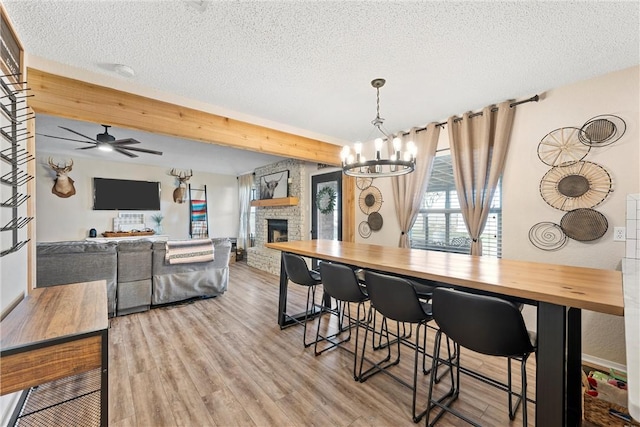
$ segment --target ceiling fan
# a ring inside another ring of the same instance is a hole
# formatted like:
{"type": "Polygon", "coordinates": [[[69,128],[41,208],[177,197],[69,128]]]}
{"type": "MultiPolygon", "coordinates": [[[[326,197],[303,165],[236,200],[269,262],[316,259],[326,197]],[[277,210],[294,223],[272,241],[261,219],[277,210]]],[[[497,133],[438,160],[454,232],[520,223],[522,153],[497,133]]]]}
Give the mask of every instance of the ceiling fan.
{"type": "Polygon", "coordinates": [[[157,151],[129,146],[135,144],[139,144],[140,142],[132,138],[120,139],[116,140],[114,136],[110,135],[108,132],[109,125],[100,125],[104,127],[104,133],[97,134],[95,139],[80,133],[67,127],[59,126],[60,128],[80,136],[89,140],[89,141],[74,139],[50,135],[38,134],[39,135],[58,139],[91,144],[91,146],[78,148],[77,149],[83,150],[97,148],[103,151],[115,151],[132,158],[139,157],[131,151],[160,155],[164,153],[157,151]]]}

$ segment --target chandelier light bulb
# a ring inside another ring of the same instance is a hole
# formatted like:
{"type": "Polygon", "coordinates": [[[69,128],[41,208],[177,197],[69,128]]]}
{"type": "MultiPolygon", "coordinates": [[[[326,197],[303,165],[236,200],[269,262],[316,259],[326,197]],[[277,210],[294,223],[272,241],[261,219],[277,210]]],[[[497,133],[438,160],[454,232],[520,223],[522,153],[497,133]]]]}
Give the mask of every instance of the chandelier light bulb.
{"type": "Polygon", "coordinates": [[[407,144],[407,150],[410,154],[412,158],[415,158],[417,154],[417,147],[413,141],[409,141],[407,144]]]}
{"type": "Polygon", "coordinates": [[[341,158],[344,163],[348,157],[350,154],[350,150],[349,146],[344,146],[341,152],[341,158]]]}
{"type": "Polygon", "coordinates": [[[357,155],[361,154],[362,150],[362,143],[358,141],[354,144],[354,148],[356,155],[357,155]]]}
{"type": "Polygon", "coordinates": [[[374,142],[376,152],[377,151],[381,151],[383,144],[383,139],[381,138],[376,138],[374,142]]]}
{"type": "Polygon", "coordinates": [[[398,136],[393,139],[393,143],[394,151],[399,152],[401,149],[401,140],[398,136]]]}

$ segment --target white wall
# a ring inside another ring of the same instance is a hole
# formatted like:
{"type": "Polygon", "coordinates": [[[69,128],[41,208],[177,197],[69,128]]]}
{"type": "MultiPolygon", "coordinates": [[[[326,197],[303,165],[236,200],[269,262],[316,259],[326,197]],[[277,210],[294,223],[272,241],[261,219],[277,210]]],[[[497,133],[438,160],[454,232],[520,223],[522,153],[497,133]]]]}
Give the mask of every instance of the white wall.
{"type": "MultiPolygon", "coordinates": [[[[189,203],[179,204],[173,202],[172,195],[177,183],[176,179],[169,174],[169,169],[143,165],[130,165],[119,162],[107,162],[82,158],[74,159],[73,169],[68,175],[75,181],[76,195],[66,198],[61,198],[51,193],[55,175],[48,166],[47,159],[51,154],[38,151],[36,160],[37,242],[54,241],[81,240],[87,237],[90,229],[95,228],[99,236],[105,231],[113,231],[113,218],[117,216],[118,211],[92,211],[93,177],[156,181],[161,181],[161,212],[164,216],[162,223],[163,233],[173,239],[181,239],[188,238],[189,228],[189,203]]],[[[189,181],[193,188],[207,187],[209,230],[210,237],[236,237],[238,228],[238,197],[237,180],[235,176],[221,175],[198,171],[193,171],[193,176],[189,181]]],[[[144,213],[148,228],[153,228],[154,224],[150,217],[159,211],[122,211],[128,213],[144,213]]],[[[62,162],[66,159],[53,157],[55,162],[62,162]]]]}
{"type": "MultiPolygon", "coordinates": [[[[613,242],[613,226],[625,226],[626,194],[640,192],[640,148],[638,126],[640,98],[639,76],[640,68],[638,66],[541,93],[541,102],[521,105],[517,107],[507,162],[503,177],[503,258],[607,269],[620,269],[620,261],[624,256],[625,242],[613,242]],[[608,231],[601,239],[591,242],[580,242],[570,239],[563,249],[552,252],[543,251],[533,246],[528,239],[529,229],[538,222],[547,221],[559,224],[564,213],[549,206],[540,196],[539,187],[540,181],[549,168],[538,159],[537,148],[539,142],[546,134],[560,127],[580,127],[590,118],[604,114],[618,115],[626,121],[627,131],[620,140],[606,147],[593,148],[584,160],[596,163],[606,168],[612,176],[614,190],[604,202],[595,209],[605,215],[609,224],[608,231]]],[[[583,350],[585,358],[618,364],[625,364],[623,317],[619,317],[583,311],[583,350]]],[[[384,201],[380,212],[384,220],[383,228],[364,240],[356,232],[356,241],[384,245],[397,245],[400,231],[394,209],[390,181],[386,178],[377,178],[373,184],[381,189],[384,201]]],[[[535,329],[535,310],[531,308],[524,311],[528,326],[535,329]]],[[[439,148],[449,147],[446,126],[440,133],[439,148]]],[[[367,217],[356,207],[356,226],[367,217]]],[[[367,148],[373,150],[370,143],[367,148]]]]}

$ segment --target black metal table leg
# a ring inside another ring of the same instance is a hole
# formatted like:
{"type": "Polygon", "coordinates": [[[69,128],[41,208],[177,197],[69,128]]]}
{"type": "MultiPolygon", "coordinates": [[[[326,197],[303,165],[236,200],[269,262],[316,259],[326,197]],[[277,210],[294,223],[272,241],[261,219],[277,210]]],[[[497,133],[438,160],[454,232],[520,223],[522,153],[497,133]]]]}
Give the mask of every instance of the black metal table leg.
{"type": "Polygon", "coordinates": [[[108,416],[108,348],[109,344],[108,335],[108,330],[105,330],[102,334],[102,340],[101,344],[102,348],[101,384],[100,397],[100,401],[101,409],[100,407],[101,418],[100,423],[102,427],[107,427],[109,423],[108,416]]]}
{"type": "Polygon", "coordinates": [[[565,352],[566,346],[566,307],[549,303],[539,302],[537,313],[537,324],[538,342],[536,380],[536,426],[547,427],[561,427],[566,425],[566,404],[565,400],[566,384],[565,352]]]}
{"type": "Polygon", "coordinates": [[[287,325],[286,319],[285,317],[287,301],[288,279],[284,264],[284,260],[283,253],[281,253],[280,281],[279,288],[279,294],[278,317],[278,323],[281,329],[287,325]]]}
{"type": "Polygon", "coordinates": [[[576,308],[569,308],[568,312],[567,337],[567,426],[580,426],[582,418],[582,383],[581,372],[582,368],[581,351],[581,310],[576,308]]]}

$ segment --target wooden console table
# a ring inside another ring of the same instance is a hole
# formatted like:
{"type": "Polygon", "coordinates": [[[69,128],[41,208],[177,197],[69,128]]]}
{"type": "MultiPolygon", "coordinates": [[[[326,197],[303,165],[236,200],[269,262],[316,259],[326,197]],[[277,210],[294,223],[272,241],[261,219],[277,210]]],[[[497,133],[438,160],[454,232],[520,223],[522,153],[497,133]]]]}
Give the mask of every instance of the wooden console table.
{"type": "Polygon", "coordinates": [[[108,425],[108,324],[106,281],[100,281],[36,288],[7,315],[0,324],[0,395],[22,390],[54,380],[99,368],[101,369],[100,409],[102,427],[108,425]]]}

